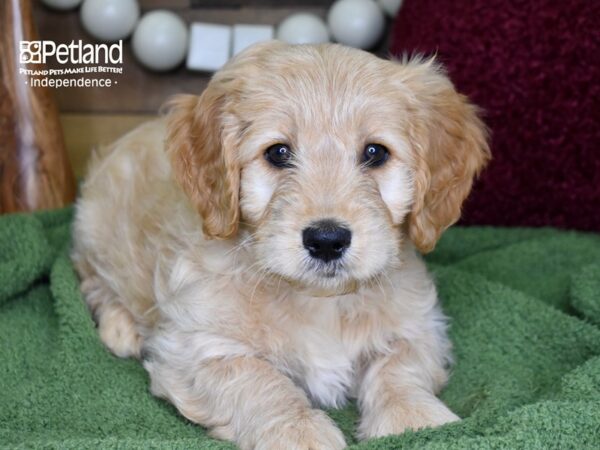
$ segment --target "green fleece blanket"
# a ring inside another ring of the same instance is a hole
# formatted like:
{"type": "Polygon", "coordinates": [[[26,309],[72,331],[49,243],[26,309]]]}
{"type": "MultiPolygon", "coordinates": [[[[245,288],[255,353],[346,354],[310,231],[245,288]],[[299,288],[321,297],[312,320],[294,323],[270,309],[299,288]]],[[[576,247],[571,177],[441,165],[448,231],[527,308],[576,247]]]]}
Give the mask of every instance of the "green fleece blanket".
{"type": "MultiPolygon", "coordinates": [[[[354,406],[329,411],[346,435],[352,449],[553,448],[600,448],[600,235],[541,229],[455,228],[448,231],[433,254],[426,258],[437,280],[444,309],[451,318],[451,336],[455,346],[455,366],[449,384],[441,396],[464,420],[447,426],[357,443],[353,434],[358,415],[354,406]]],[[[67,255],[72,208],[29,215],[0,216],[0,448],[177,448],[234,449],[232,444],[209,439],[204,430],[180,417],[172,406],[149,395],[147,375],[137,361],[117,359],[102,347],[79,292],[77,279],[67,255]]]]}

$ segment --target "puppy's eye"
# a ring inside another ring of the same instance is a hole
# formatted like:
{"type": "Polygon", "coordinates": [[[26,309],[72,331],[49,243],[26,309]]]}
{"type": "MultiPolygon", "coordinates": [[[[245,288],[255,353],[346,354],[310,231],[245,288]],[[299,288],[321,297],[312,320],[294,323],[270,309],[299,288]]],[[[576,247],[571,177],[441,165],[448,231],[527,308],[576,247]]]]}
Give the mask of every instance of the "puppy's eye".
{"type": "Polygon", "coordinates": [[[267,149],[265,153],[265,157],[269,163],[276,167],[281,168],[287,168],[292,166],[291,161],[292,153],[288,145],[282,144],[276,144],[271,146],[267,149]]]}
{"type": "Polygon", "coordinates": [[[383,165],[387,160],[389,156],[389,152],[387,148],[380,144],[369,144],[365,147],[363,155],[362,162],[366,167],[377,167],[383,165]]]}

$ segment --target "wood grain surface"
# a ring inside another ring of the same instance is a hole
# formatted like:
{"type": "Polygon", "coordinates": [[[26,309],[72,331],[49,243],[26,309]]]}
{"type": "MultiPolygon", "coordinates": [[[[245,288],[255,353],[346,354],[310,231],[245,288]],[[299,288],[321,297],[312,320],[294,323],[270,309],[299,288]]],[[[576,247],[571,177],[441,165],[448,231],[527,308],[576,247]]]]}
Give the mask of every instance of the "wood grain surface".
{"type": "Polygon", "coordinates": [[[21,40],[37,40],[37,35],[34,24],[30,0],[3,0],[0,4],[0,212],[9,212],[60,207],[72,201],[75,194],[75,185],[64,145],[57,109],[51,91],[41,87],[32,88],[28,83],[28,77],[20,72],[21,67],[29,69],[40,69],[42,65],[32,64],[20,64],[19,57],[21,40]]]}

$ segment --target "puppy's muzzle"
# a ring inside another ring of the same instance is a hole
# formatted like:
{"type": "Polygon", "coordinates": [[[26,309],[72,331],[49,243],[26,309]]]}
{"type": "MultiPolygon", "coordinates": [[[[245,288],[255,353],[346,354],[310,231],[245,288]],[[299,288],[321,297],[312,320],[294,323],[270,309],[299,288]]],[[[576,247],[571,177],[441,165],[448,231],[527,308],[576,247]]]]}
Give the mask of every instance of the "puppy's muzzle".
{"type": "Polygon", "coordinates": [[[350,245],[352,235],[351,231],[332,220],[324,220],[315,223],[311,226],[304,229],[302,233],[303,245],[308,251],[311,257],[327,262],[341,258],[344,253],[350,245]]]}

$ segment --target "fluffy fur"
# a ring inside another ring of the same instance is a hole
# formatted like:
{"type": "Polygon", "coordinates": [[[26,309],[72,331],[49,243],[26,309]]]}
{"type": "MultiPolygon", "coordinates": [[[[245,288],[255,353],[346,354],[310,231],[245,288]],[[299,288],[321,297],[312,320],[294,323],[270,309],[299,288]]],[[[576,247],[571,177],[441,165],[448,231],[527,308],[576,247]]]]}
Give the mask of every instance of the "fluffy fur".
{"type": "Polygon", "coordinates": [[[367,438],[447,423],[459,419],[435,395],[446,382],[450,348],[434,285],[416,250],[430,251],[442,232],[457,219],[474,177],[489,158],[485,129],[475,110],[431,60],[384,61],[364,52],[335,45],[299,46],[269,43],[246,50],[215,75],[203,95],[175,97],[166,117],[132,131],[93,161],[77,206],[73,257],[82,280],[82,290],[98,324],[101,339],[117,356],[142,358],[151,379],[152,392],[171,401],[185,417],[208,428],[215,437],[234,441],[243,449],[343,449],[344,436],[317,406],[336,407],[355,396],[361,409],[360,437],[367,438]],[[302,230],[317,220],[333,218],[352,229],[352,244],[340,260],[327,264],[312,259],[302,244],[302,230]],[[264,158],[265,149],[278,142],[288,143],[294,152],[294,167],[274,169],[264,158]],[[386,145],[391,154],[385,166],[368,169],[359,163],[364,146],[373,142],[386,145]]]}

